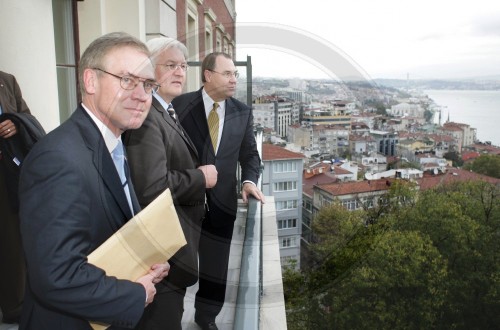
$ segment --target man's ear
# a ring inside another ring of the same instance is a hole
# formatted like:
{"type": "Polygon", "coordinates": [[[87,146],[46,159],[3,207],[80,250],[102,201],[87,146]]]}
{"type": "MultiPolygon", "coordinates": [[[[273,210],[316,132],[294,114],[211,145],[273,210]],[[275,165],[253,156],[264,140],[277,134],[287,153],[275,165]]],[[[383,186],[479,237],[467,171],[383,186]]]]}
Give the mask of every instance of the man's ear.
{"type": "Polygon", "coordinates": [[[95,70],[88,68],[87,67],[84,71],[83,76],[84,89],[87,94],[94,94],[96,90],[98,82],[97,79],[97,73],[95,70]]]}
{"type": "Polygon", "coordinates": [[[211,73],[209,70],[205,70],[204,73],[204,75],[205,81],[210,82],[211,78],[212,71],[211,73]]]}

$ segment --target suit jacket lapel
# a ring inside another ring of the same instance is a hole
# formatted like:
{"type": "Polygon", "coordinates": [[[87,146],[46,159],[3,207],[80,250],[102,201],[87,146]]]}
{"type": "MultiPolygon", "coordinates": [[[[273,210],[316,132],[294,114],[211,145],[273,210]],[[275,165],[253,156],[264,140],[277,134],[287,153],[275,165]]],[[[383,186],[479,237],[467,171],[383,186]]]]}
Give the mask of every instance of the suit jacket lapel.
{"type": "Polygon", "coordinates": [[[162,106],[156,98],[153,98],[153,108],[160,113],[162,117],[167,123],[173,129],[179,133],[179,134],[183,139],[194,154],[198,157],[197,149],[196,148],[186,132],[183,129],[179,121],[178,125],[162,106]]]}
{"type": "Polygon", "coordinates": [[[190,109],[189,114],[193,117],[193,121],[197,127],[200,133],[200,136],[206,137],[206,147],[215,158],[215,151],[212,145],[210,138],[208,123],[205,110],[201,89],[197,93],[197,97],[192,100],[189,106],[190,109]]]}
{"type": "MultiPolygon", "coordinates": [[[[79,113],[75,113],[77,122],[81,124],[85,133],[83,137],[87,144],[87,147],[93,152],[93,162],[96,169],[103,181],[105,185],[119,206],[124,215],[127,220],[132,217],[131,211],[123,188],[116,170],[116,168],[102,136],[96,125],[83,108],[78,108],[79,113]]],[[[137,200],[136,196],[131,191],[131,195],[137,200]]]]}

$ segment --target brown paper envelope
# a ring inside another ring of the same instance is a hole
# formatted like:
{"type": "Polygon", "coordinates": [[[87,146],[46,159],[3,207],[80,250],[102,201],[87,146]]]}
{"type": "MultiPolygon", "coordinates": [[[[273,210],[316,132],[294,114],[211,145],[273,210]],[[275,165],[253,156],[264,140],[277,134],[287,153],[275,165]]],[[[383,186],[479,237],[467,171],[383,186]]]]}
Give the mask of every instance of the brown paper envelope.
{"type": "MultiPolygon", "coordinates": [[[[167,189],[139,213],[130,220],[113,235],[88,256],[88,262],[102,268],[108,276],[114,276],[120,279],[126,279],[134,281],[148,272],[153,264],[166,262],[183,246],[187,243],[172,200],[170,190],[167,189]]],[[[106,329],[109,325],[90,322],[94,330],[106,329]]]]}

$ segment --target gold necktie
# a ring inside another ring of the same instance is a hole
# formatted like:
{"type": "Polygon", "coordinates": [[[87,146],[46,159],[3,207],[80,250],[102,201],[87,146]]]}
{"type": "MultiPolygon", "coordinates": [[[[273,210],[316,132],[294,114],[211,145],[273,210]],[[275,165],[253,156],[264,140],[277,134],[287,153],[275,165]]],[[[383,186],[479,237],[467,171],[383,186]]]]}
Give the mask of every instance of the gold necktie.
{"type": "Polygon", "coordinates": [[[219,103],[215,102],[212,109],[209,114],[208,119],[208,123],[210,135],[214,151],[216,151],[217,147],[219,128],[219,117],[217,113],[218,104],[219,103]]]}

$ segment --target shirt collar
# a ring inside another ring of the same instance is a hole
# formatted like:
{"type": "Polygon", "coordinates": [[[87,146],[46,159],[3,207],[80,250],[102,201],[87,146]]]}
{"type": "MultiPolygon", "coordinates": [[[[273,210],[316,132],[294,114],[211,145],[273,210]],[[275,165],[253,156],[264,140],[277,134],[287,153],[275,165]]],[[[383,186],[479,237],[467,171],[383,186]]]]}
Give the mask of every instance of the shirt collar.
{"type": "MultiPolygon", "coordinates": [[[[213,106],[215,102],[206,92],[204,88],[202,90],[202,94],[206,115],[207,117],[213,106]]],[[[225,106],[226,100],[222,100],[224,101],[216,102],[219,104],[219,108],[217,112],[218,112],[220,116],[221,112],[223,115],[225,112],[225,106]]]]}
{"type": "Polygon", "coordinates": [[[167,103],[158,93],[154,93],[153,96],[154,97],[155,97],[165,110],[169,108],[168,107],[170,103],[167,103]]]}
{"type": "Polygon", "coordinates": [[[107,148],[110,153],[114,150],[118,143],[119,143],[120,137],[116,137],[108,127],[98,118],[82,103],[83,104],[81,104],[84,109],[89,115],[95,123],[97,126],[105,142],[107,148]]]}

